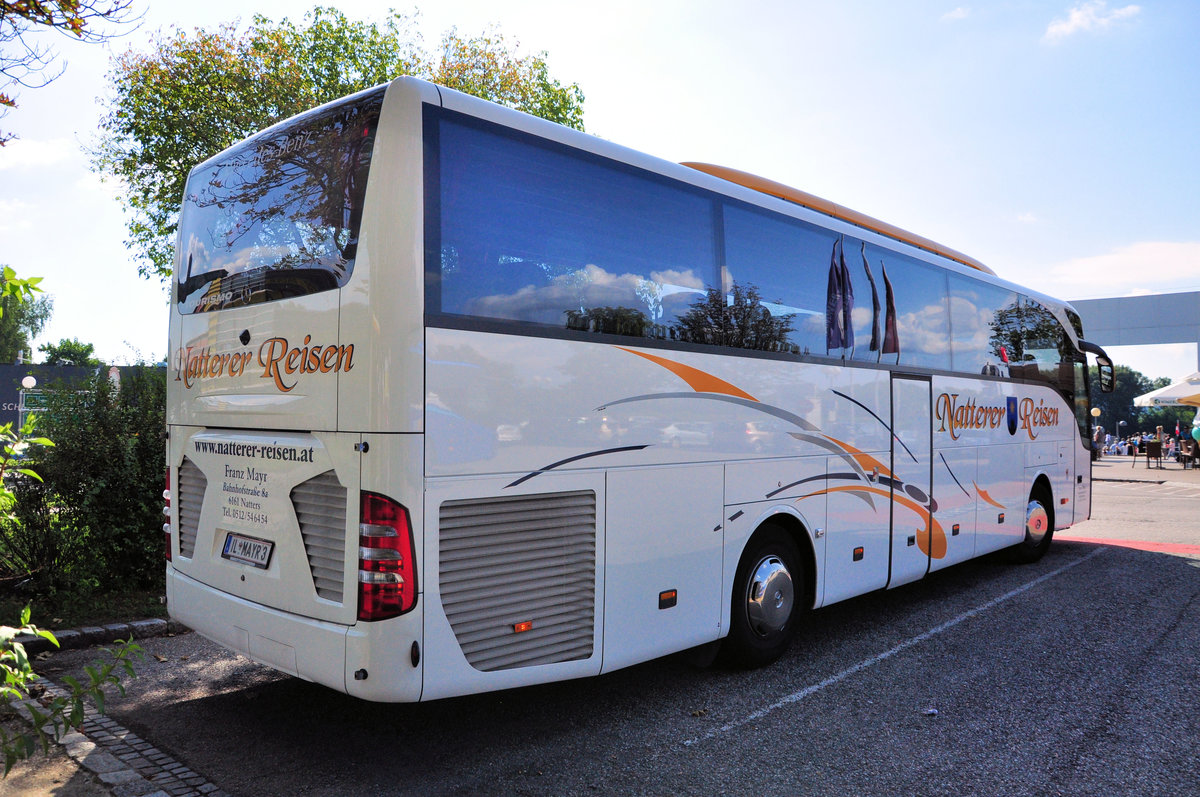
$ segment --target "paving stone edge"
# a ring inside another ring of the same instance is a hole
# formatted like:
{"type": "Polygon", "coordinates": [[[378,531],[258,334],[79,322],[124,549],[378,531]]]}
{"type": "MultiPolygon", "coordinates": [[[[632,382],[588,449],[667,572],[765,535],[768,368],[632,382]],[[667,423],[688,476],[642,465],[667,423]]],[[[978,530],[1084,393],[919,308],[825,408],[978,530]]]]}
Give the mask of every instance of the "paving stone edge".
{"type": "MultiPolygon", "coordinates": [[[[111,718],[99,713],[92,704],[85,705],[85,719],[78,728],[69,730],[56,741],[72,759],[89,772],[115,797],[229,797],[215,785],[128,730],[111,718]]],[[[119,640],[140,639],[190,631],[187,627],[173,620],[150,619],[54,632],[62,650],[112,643],[119,640]]],[[[47,639],[25,635],[14,640],[23,645],[30,656],[57,649],[47,639]]],[[[42,676],[30,682],[43,688],[47,697],[70,697],[66,689],[42,676]]],[[[32,726],[33,720],[29,707],[36,700],[29,698],[12,704],[19,715],[32,726]]],[[[47,727],[46,732],[53,737],[55,729],[47,727]]]]}
{"type": "Polygon", "coordinates": [[[191,630],[174,620],[156,618],[107,624],[103,626],[90,626],[53,632],[59,644],[57,648],[48,640],[42,637],[27,635],[18,636],[14,641],[23,645],[27,654],[31,656],[44,652],[60,649],[72,649],[110,643],[120,640],[141,639],[176,633],[184,633],[191,630]]]}

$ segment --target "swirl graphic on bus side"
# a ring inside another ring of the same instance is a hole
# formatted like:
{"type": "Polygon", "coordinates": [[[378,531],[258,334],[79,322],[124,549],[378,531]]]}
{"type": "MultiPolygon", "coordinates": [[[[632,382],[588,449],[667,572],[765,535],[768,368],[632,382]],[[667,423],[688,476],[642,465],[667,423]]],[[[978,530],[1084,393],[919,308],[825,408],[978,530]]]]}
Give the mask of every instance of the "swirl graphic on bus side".
{"type": "MultiPolygon", "coordinates": [[[[787,435],[798,441],[818,448],[841,459],[849,467],[847,471],[821,474],[780,486],[765,493],[767,499],[807,482],[824,483],[821,487],[789,499],[798,503],[820,496],[843,493],[855,496],[876,510],[876,500],[880,499],[911,511],[920,521],[914,540],[921,552],[935,559],[945,558],[948,548],[947,533],[934,515],[939,504],[925,489],[897,478],[887,465],[874,456],[827,434],[807,420],[783,408],[766,404],[736,385],[689,365],[623,347],[615,347],[666,369],[687,384],[691,391],[674,391],[623,397],[609,401],[596,408],[597,412],[633,403],[683,399],[727,403],[765,414],[797,427],[787,435]]],[[[559,466],[585,458],[624,454],[653,448],[652,443],[597,451],[559,461],[533,471],[509,484],[512,488],[559,466]]],[[[916,462],[916,457],[877,412],[842,392],[831,390],[834,395],[859,407],[886,430],[897,447],[916,462]]],[[[1007,407],[997,412],[972,412],[973,423],[999,425],[1005,421],[1007,407]]],[[[1003,508],[975,483],[970,481],[979,500],[1003,508]]],[[[1041,422],[1033,409],[1029,411],[1030,428],[1041,422]]],[[[950,470],[950,474],[963,493],[971,494],[950,470]]],[[[943,457],[942,462],[949,471],[950,466],[943,457]]]]}

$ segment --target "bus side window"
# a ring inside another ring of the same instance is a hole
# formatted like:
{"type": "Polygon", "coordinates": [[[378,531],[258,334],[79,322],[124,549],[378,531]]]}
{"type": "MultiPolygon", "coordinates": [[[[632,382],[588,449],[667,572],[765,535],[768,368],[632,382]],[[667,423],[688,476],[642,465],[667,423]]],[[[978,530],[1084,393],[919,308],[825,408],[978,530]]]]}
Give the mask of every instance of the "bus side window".
{"type": "Polygon", "coordinates": [[[1034,379],[1050,384],[1064,393],[1073,390],[1073,384],[1062,385],[1059,366],[1063,359],[1062,349],[1065,338],[1065,331],[1055,316],[1039,303],[1022,296],[1024,353],[1027,364],[1024,374],[1025,378],[1034,379]]]}
{"type": "Polygon", "coordinates": [[[442,239],[442,311],[539,325],[543,328],[645,337],[666,326],[687,303],[687,293],[703,293],[715,281],[714,201],[699,192],[683,189],[655,177],[570,152],[528,136],[482,124],[465,125],[445,119],[440,125],[440,228],[442,239]],[[447,256],[452,247],[458,260],[447,256]]]}
{"type": "MultiPolygon", "coordinates": [[[[786,331],[786,338],[772,347],[780,350],[825,356],[826,273],[829,263],[829,254],[837,236],[831,232],[802,222],[727,203],[723,209],[727,273],[739,275],[737,284],[744,292],[753,288],[761,305],[786,331]]],[[[734,284],[730,278],[724,290],[731,297],[734,284]]]]}
{"type": "Polygon", "coordinates": [[[867,246],[867,252],[872,261],[882,261],[881,274],[885,271],[894,289],[895,317],[898,354],[897,360],[890,360],[885,353],[881,362],[947,370],[951,370],[951,343],[947,306],[949,301],[946,271],[899,254],[884,252],[877,247],[867,246]]]}
{"type": "Polygon", "coordinates": [[[1012,309],[1017,307],[1017,295],[1012,291],[957,274],[949,274],[951,340],[953,369],[959,373],[1009,376],[1009,360],[1015,354],[1010,336],[1021,333],[1012,309]]]}

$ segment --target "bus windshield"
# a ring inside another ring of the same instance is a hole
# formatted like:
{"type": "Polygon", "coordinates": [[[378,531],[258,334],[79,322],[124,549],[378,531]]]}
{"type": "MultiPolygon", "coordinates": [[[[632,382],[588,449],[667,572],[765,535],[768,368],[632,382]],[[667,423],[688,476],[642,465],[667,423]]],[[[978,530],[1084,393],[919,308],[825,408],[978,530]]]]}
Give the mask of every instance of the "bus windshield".
{"type": "Polygon", "coordinates": [[[176,272],[179,283],[177,300],[183,313],[205,312],[318,292],[343,286],[353,270],[367,176],[384,90],[379,88],[300,116],[287,124],[270,129],[196,168],[189,178],[180,219],[180,246],[176,272]]]}

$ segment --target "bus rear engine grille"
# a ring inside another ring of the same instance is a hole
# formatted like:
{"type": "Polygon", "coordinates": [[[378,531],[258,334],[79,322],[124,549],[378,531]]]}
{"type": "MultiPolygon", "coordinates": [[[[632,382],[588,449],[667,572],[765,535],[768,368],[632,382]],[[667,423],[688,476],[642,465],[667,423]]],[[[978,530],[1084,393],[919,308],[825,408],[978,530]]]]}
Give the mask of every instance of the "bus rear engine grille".
{"type": "Polygon", "coordinates": [[[347,491],[340,483],[334,471],[329,470],[300,484],[292,490],[290,497],[298,520],[315,589],[318,597],[342,604],[346,567],[345,560],[347,491]]]}
{"type": "Polygon", "coordinates": [[[590,658],[594,650],[596,562],[596,499],[593,490],[562,493],[443,502],[440,513],[440,590],[443,607],[466,660],[478,671],[493,671],[590,658]]]}
{"type": "Polygon", "coordinates": [[[202,505],[207,487],[207,481],[202,471],[190,459],[184,458],[178,470],[179,551],[181,557],[192,559],[194,554],[202,505]]]}

